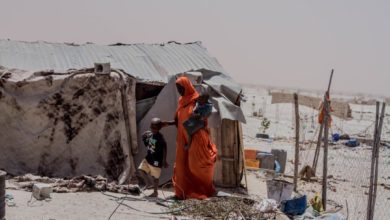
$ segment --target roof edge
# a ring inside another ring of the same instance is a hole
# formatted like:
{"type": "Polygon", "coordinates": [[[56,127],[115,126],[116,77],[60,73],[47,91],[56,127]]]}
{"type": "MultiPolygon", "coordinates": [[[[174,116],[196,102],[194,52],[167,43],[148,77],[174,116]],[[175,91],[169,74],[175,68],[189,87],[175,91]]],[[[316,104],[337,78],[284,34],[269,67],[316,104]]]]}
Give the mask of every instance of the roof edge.
{"type": "Polygon", "coordinates": [[[173,44],[182,45],[186,45],[197,44],[201,46],[203,45],[201,41],[183,42],[185,43],[174,41],[169,41],[165,43],[125,43],[119,42],[111,44],[101,44],[90,42],[86,42],[81,44],[73,42],[51,42],[43,40],[30,41],[16,40],[8,39],[4,39],[0,38],[0,41],[10,41],[24,43],[28,43],[33,44],[37,43],[54,44],[60,44],[70,46],[82,46],[89,45],[94,44],[92,45],[107,46],[125,46],[144,45],[154,45],[163,46],[173,44]]]}

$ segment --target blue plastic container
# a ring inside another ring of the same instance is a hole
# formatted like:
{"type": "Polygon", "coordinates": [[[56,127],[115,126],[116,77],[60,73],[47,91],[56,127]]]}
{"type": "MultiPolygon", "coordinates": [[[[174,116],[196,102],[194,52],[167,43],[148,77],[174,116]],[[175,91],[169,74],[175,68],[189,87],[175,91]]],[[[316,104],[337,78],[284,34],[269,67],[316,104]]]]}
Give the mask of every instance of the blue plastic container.
{"type": "Polygon", "coordinates": [[[332,136],[332,141],[334,142],[338,142],[340,139],[340,134],[336,133],[335,132],[332,136]]]}
{"type": "Polygon", "coordinates": [[[281,202],[281,208],[282,212],[289,216],[291,216],[302,215],[305,211],[307,207],[307,199],[306,195],[301,196],[290,200],[285,200],[281,202]]]}
{"type": "Polygon", "coordinates": [[[359,141],[356,139],[350,139],[345,145],[349,147],[356,147],[360,145],[359,141]]]}

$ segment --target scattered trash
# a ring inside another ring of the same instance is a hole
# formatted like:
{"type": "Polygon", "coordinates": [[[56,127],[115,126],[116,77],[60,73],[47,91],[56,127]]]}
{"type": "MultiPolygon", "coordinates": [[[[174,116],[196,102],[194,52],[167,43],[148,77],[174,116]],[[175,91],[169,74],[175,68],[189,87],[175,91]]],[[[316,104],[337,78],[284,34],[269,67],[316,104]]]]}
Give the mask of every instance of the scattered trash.
{"type": "Polygon", "coordinates": [[[131,193],[136,195],[140,195],[140,190],[138,185],[121,185],[114,182],[109,183],[107,179],[99,175],[97,176],[80,176],[67,180],[59,178],[52,178],[37,176],[30,174],[26,174],[26,175],[14,177],[14,178],[10,180],[19,189],[24,189],[28,191],[33,191],[34,184],[39,183],[43,183],[50,184],[53,192],[60,193],[76,192],[87,191],[107,191],[117,193],[131,193]]]}
{"type": "Polygon", "coordinates": [[[135,185],[129,184],[128,187],[128,191],[133,194],[136,195],[142,194],[141,193],[141,187],[140,189],[139,185],[135,185]]]}
{"type": "Polygon", "coordinates": [[[302,215],[305,211],[307,206],[307,199],[306,195],[303,195],[289,200],[285,200],[281,202],[281,211],[287,215],[290,216],[302,215]]]}
{"type": "Polygon", "coordinates": [[[380,185],[384,187],[384,189],[389,190],[390,190],[390,184],[385,184],[383,183],[380,185]]]}
{"type": "Polygon", "coordinates": [[[16,203],[14,202],[14,198],[12,194],[6,194],[5,197],[5,202],[8,207],[12,207],[16,206],[16,203]]]}
{"type": "Polygon", "coordinates": [[[266,181],[267,189],[267,194],[269,199],[273,199],[277,201],[279,203],[284,200],[289,200],[291,197],[293,189],[293,183],[287,182],[289,181],[281,180],[274,179],[272,180],[268,180],[266,181]]]}
{"type": "Polygon", "coordinates": [[[310,206],[310,207],[307,208],[303,215],[298,216],[294,216],[293,220],[303,220],[307,219],[318,220],[344,220],[348,219],[341,214],[337,212],[335,213],[325,213],[321,215],[310,206]]]}
{"type": "Polygon", "coordinates": [[[278,207],[277,201],[276,201],[272,199],[264,199],[259,203],[254,206],[255,209],[261,212],[267,212],[276,211],[278,207]]]}
{"type": "Polygon", "coordinates": [[[307,181],[311,181],[309,180],[313,177],[315,177],[315,173],[312,167],[308,165],[304,166],[300,171],[299,174],[300,178],[304,178],[307,181]]]}
{"type": "Polygon", "coordinates": [[[313,208],[316,212],[320,212],[319,213],[324,211],[323,207],[322,200],[318,193],[316,193],[316,194],[310,201],[310,203],[313,208]]]}
{"type": "Polygon", "coordinates": [[[51,198],[50,195],[51,194],[53,190],[51,185],[47,184],[39,183],[35,184],[33,186],[32,196],[36,199],[39,200],[44,200],[48,198],[50,199],[51,198]]]}
{"type": "Polygon", "coordinates": [[[340,139],[340,134],[336,133],[332,134],[332,141],[334,142],[338,142],[340,139]]]}
{"type": "Polygon", "coordinates": [[[346,146],[351,147],[356,147],[360,145],[359,141],[356,139],[353,138],[349,140],[345,143],[346,146]]]}
{"type": "MultiPolygon", "coordinates": [[[[277,214],[277,211],[262,212],[257,208],[260,206],[258,202],[252,199],[237,197],[214,197],[205,200],[201,200],[191,199],[178,201],[175,203],[173,203],[169,209],[172,210],[172,214],[179,216],[188,216],[192,219],[243,219],[274,219],[277,214]]],[[[267,206],[270,208],[273,206],[267,206]]]]}
{"type": "Polygon", "coordinates": [[[221,191],[218,191],[217,196],[218,197],[231,197],[232,195],[232,194],[221,191]]]}
{"type": "Polygon", "coordinates": [[[341,136],[340,134],[339,140],[349,140],[350,138],[351,137],[347,134],[342,134],[341,136]]]}
{"type": "Polygon", "coordinates": [[[258,133],[256,134],[256,138],[269,139],[270,138],[268,134],[258,133]]]}

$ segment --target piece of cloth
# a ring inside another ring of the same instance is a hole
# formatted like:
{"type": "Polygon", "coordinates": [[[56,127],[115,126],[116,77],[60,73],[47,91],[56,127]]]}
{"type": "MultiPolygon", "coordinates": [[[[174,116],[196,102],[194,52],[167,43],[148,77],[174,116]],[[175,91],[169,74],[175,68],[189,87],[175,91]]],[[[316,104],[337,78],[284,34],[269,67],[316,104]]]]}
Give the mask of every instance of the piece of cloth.
{"type": "Polygon", "coordinates": [[[208,117],[211,114],[212,110],[212,103],[208,102],[202,104],[198,102],[196,102],[196,105],[194,109],[194,113],[199,114],[200,114],[200,115],[203,119],[208,117]]]}
{"type": "Polygon", "coordinates": [[[191,117],[183,123],[184,128],[185,128],[188,135],[191,136],[199,130],[205,127],[206,127],[206,125],[205,121],[201,119],[197,119],[193,117],[191,117]]]}
{"type": "MultiPolygon", "coordinates": [[[[318,121],[320,125],[321,124],[322,124],[324,120],[326,111],[325,107],[324,102],[321,102],[319,109],[318,121]]],[[[326,97],[329,104],[329,112],[328,125],[331,126],[332,120],[330,113],[331,112],[333,112],[333,110],[330,103],[330,98],[329,94],[326,94],[326,97]]]]}
{"type": "MultiPolygon", "coordinates": [[[[206,120],[210,115],[212,111],[212,103],[209,102],[202,104],[197,101],[195,107],[193,111],[194,114],[199,114],[201,118],[197,118],[193,115],[186,121],[183,123],[184,127],[186,130],[188,135],[191,136],[199,130],[207,126],[206,120]]],[[[189,140],[189,144],[191,143],[189,140]]]]}
{"type": "Polygon", "coordinates": [[[145,158],[147,162],[153,166],[161,168],[163,164],[163,157],[164,149],[166,149],[166,142],[163,136],[160,132],[154,134],[150,131],[144,132],[143,139],[144,144],[147,148],[147,154],[145,158]]]}
{"type": "Polygon", "coordinates": [[[204,199],[213,196],[215,193],[215,188],[213,183],[214,165],[216,160],[217,150],[215,144],[213,144],[210,138],[208,129],[204,128],[195,133],[192,137],[190,148],[186,151],[184,147],[188,142],[188,137],[182,123],[189,119],[193,112],[195,106],[196,98],[199,96],[190,81],[187,77],[181,77],[176,80],[176,82],[185,88],[185,94],[179,98],[178,107],[176,113],[176,117],[178,121],[176,145],[176,159],[174,167],[173,183],[176,197],[183,199],[195,198],[196,199],[204,199]]]}
{"type": "Polygon", "coordinates": [[[150,165],[146,159],[144,159],[139,166],[138,169],[142,170],[146,173],[150,175],[156,179],[159,179],[161,174],[161,168],[150,165]]]}

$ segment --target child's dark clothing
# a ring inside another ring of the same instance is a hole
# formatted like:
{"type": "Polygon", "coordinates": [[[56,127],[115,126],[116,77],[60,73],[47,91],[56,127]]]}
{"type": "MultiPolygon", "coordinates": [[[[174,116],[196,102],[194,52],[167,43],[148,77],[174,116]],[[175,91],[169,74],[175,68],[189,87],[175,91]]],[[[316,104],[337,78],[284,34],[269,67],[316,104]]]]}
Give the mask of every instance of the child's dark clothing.
{"type": "Polygon", "coordinates": [[[154,134],[150,131],[144,133],[143,137],[143,141],[148,150],[147,151],[147,155],[145,158],[148,163],[153,166],[161,168],[163,165],[163,153],[165,148],[166,150],[166,142],[163,136],[160,132],[154,134]]]}

